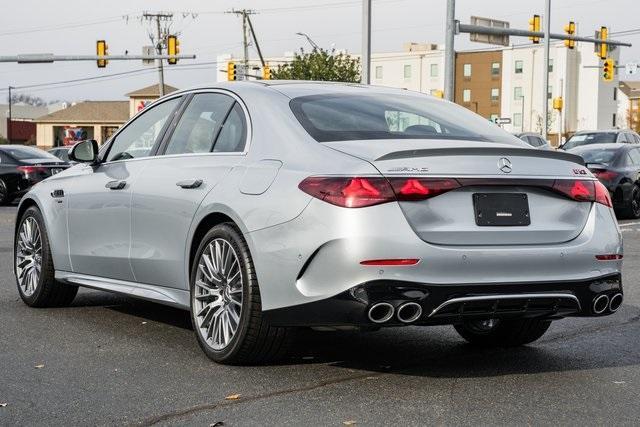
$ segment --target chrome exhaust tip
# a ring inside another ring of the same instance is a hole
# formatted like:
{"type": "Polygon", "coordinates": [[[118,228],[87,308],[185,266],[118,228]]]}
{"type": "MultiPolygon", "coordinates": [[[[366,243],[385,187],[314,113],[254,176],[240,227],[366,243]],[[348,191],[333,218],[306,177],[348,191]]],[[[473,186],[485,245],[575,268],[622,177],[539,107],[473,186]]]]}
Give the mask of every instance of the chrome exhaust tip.
{"type": "Polygon", "coordinates": [[[623,300],[623,296],[621,293],[617,293],[611,297],[609,303],[609,309],[611,312],[615,312],[621,307],[623,300]]]}
{"type": "Polygon", "coordinates": [[[368,313],[368,318],[373,322],[378,324],[386,322],[392,318],[395,310],[393,306],[389,303],[385,302],[381,302],[373,305],[369,308],[368,313]]]}
{"type": "Polygon", "coordinates": [[[609,306],[609,298],[606,294],[602,294],[598,296],[593,300],[592,309],[595,314],[602,314],[609,306]]]}
{"type": "Polygon", "coordinates": [[[422,314],[422,307],[418,303],[412,302],[408,302],[399,306],[397,310],[397,316],[398,320],[404,323],[410,323],[415,321],[419,319],[422,314]]]}

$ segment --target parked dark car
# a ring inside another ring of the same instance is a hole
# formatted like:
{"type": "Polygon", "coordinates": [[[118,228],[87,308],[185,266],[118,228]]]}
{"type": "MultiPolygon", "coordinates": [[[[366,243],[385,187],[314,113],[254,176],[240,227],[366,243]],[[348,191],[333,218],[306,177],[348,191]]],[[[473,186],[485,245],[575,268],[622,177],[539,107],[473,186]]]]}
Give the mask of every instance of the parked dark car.
{"type": "Polygon", "coordinates": [[[587,167],[607,188],[611,194],[614,207],[618,216],[624,218],[640,218],[640,146],[620,143],[587,144],[567,151],[579,155],[583,158],[587,167]]]}
{"type": "Polygon", "coordinates": [[[544,139],[541,135],[531,132],[524,132],[520,133],[514,133],[514,135],[528,144],[535,148],[545,150],[550,150],[552,149],[548,141],[544,139]]]}
{"type": "Polygon", "coordinates": [[[574,134],[566,143],[559,147],[561,150],[569,150],[584,145],[613,143],[619,143],[640,144],[640,135],[634,131],[622,129],[613,129],[615,130],[597,131],[581,131],[574,134]]]}
{"type": "Polygon", "coordinates": [[[0,204],[6,204],[21,196],[28,191],[30,187],[48,177],[64,170],[69,167],[68,163],[44,151],[34,147],[17,145],[2,145],[0,148],[0,204]]]}

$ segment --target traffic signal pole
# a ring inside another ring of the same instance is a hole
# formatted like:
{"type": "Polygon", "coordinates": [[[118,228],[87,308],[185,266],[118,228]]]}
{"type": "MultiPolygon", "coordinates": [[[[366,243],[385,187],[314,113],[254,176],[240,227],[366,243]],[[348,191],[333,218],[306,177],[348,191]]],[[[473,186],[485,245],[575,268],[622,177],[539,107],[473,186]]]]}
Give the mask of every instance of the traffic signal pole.
{"type": "Polygon", "coordinates": [[[363,0],[362,11],[362,42],[361,65],[361,83],[366,84],[370,84],[371,54],[371,10],[372,0],[363,0]]]}
{"type": "Polygon", "coordinates": [[[551,0],[545,0],[544,29],[545,36],[544,37],[544,57],[543,90],[543,123],[542,136],[546,141],[548,136],[549,110],[548,106],[549,102],[548,94],[549,82],[549,67],[550,45],[550,27],[551,19],[550,21],[551,0]]]}
{"type": "Polygon", "coordinates": [[[444,67],[445,71],[444,82],[444,98],[450,101],[454,102],[455,66],[455,57],[454,40],[456,32],[455,7],[455,0],[447,0],[446,23],[445,54],[445,62],[444,67]]]}

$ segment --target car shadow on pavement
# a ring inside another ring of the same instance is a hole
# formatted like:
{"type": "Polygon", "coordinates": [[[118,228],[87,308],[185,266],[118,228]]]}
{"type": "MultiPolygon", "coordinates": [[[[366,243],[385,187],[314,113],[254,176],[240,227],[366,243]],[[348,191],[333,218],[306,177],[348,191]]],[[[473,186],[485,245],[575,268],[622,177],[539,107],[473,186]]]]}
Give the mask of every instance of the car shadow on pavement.
{"type": "MultiPolygon", "coordinates": [[[[583,370],[640,364],[640,329],[636,327],[640,318],[636,307],[625,306],[619,311],[627,313],[608,324],[595,322],[577,323],[575,319],[560,321],[538,342],[525,346],[513,348],[485,348],[469,345],[456,334],[451,326],[386,328],[375,332],[322,332],[305,329],[299,331],[289,356],[271,367],[292,365],[325,364],[350,370],[369,372],[373,375],[389,373],[421,377],[491,377],[495,376],[583,370]],[[625,333],[610,333],[614,328],[618,329],[626,327],[625,333]]],[[[179,328],[192,334],[191,320],[188,311],[103,292],[83,290],[74,302],[73,307],[101,306],[118,313],[179,328]]],[[[162,330],[147,333],[163,334],[162,330]]]]}

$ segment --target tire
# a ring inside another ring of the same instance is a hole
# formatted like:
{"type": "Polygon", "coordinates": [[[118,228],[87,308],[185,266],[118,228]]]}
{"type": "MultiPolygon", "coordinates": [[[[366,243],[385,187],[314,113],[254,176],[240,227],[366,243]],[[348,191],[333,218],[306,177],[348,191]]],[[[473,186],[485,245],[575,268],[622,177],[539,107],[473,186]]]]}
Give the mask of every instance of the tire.
{"type": "Polygon", "coordinates": [[[635,183],[631,191],[631,195],[628,202],[624,208],[620,209],[620,217],[628,219],[636,219],[640,218],[640,187],[635,183]]]}
{"type": "Polygon", "coordinates": [[[77,293],[78,287],[56,281],[54,277],[54,268],[48,238],[44,221],[40,211],[37,207],[33,206],[27,209],[21,217],[14,241],[14,268],[18,290],[21,298],[30,307],[58,307],[70,305],[77,293]],[[27,226],[33,231],[31,240],[27,239],[27,226]]]}
{"type": "Polygon", "coordinates": [[[4,181],[0,179],[0,206],[8,204],[11,200],[8,189],[5,182],[4,181]]]}
{"type": "Polygon", "coordinates": [[[468,321],[459,325],[454,325],[455,329],[465,340],[474,345],[504,347],[513,347],[528,344],[537,340],[547,331],[552,321],[537,319],[529,319],[499,320],[495,319],[493,326],[487,326],[485,321],[468,321]]]}
{"type": "Polygon", "coordinates": [[[237,228],[232,223],[224,223],[213,227],[201,240],[194,259],[190,278],[191,296],[191,317],[194,330],[199,344],[206,355],[215,362],[234,365],[259,364],[276,361],[284,357],[293,338],[294,329],[271,326],[263,319],[260,292],[252,259],[247,243],[237,228]],[[225,318],[229,325],[225,330],[225,318]],[[217,253],[222,254],[218,259],[217,253]],[[238,307],[242,308],[238,314],[238,307]]]}

